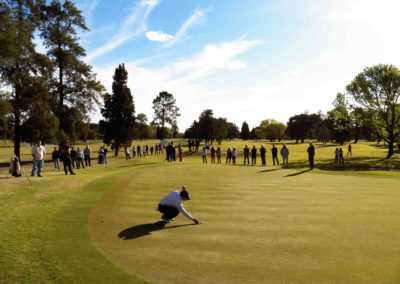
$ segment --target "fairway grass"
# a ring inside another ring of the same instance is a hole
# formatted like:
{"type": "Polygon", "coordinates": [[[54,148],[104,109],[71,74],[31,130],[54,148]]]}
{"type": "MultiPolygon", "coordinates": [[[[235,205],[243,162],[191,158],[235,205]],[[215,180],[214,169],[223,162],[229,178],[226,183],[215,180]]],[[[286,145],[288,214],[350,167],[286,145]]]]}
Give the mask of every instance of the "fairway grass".
{"type": "Polygon", "coordinates": [[[135,170],[114,180],[100,201],[90,213],[89,224],[92,239],[101,252],[115,263],[138,277],[157,283],[400,283],[400,253],[399,230],[400,216],[398,179],[316,174],[305,171],[284,170],[279,168],[240,167],[194,164],[165,164],[135,170]],[[164,195],[183,184],[187,185],[193,200],[186,203],[189,211],[204,221],[204,225],[193,225],[181,215],[163,229],[159,226],[160,214],[154,210],[158,202],[164,195]]]}
{"type": "MultiPolygon", "coordinates": [[[[66,176],[61,172],[55,172],[52,163],[46,161],[43,178],[33,177],[30,183],[25,176],[19,178],[7,177],[7,168],[0,167],[0,283],[143,283],[147,281],[158,283],[321,283],[400,283],[399,205],[399,153],[389,160],[384,160],[385,148],[372,143],[360,143],[354,146],[354,157],[346,158],[344,165],[332,164],[332,151],[337,145],[317,144],[316,169],[308,172],[305,151],[308,144],[290,144],[289,170],[271,166],[270,154],[267,150],[267,167],[244,167],[241,151],[245,144],[258,146],[262,141],[223,141],[223,154],[228,147],[237,147],[239,151],[238,166],[201,164],[200,152],[185,156],[183,163],[166,163],[161,155],[127,161],[121,157],[110,157],[108,166],[99,166],[95,162],[91,168],[77,171],[77,176],[66,176]],[[159,225],[160,215],[155,209],[159,200],[166,194],[185,183],[194,199],[186,204],[190,212],[204,221],[203,225],[196,226],[181,216],[164,228],[159,225]]],[[[7,161],[12,151],[10,145],[0,147],[0,160],[7,161]]],[[[29,147],[23,147],[24,160],[29,160],[29,147]]],[[[25,172],[29,174],[31,166],[24,163],[25,172]]],[[[94,150],[101,144],[90,144],[94,150]]],[[[141,145],[156,142],[140,141],[141,145]]]]}

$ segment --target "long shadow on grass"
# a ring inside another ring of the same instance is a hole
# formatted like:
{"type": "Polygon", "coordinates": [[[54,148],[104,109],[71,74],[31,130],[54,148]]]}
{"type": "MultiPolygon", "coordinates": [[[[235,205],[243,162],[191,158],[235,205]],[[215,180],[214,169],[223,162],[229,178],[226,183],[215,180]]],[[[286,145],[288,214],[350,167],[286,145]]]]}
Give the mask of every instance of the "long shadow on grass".
{"type": "Polygon", "coordinates": [[[278,170],[279,169],[265,169],[267,170],[262,170],[256,173],[261,173],[270,172],[278,170]]]}
{"type": "Polygon", "coordinates": [[[300,175],[308,172],[312,170],[311,169],[307,169],[305,170],[291,174],[289,174],[283,177],[291,177],[300,175]]]}
{"type": "Polygon", "coordinates": [[[155,223],[143,224],[139,225],[128,228],[122,231],[118,234],[118,237],[125,240],[130,240],[149,235],[151,235],[152,232],[162,230],[170,229],[187,226],[191,226],[195,224],[185,224],[166,227],[165,228],[166,223],[162,221],[159,221],[155,223]]]}

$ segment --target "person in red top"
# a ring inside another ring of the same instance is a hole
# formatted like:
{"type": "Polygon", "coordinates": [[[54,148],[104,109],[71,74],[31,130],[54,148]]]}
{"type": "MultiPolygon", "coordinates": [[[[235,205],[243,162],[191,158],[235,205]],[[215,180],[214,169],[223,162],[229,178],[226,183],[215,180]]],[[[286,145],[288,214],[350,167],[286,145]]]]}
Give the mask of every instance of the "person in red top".
{"type": "Polygon", "coordinates": [[[230,163],[228,164],[231,164],[232,154],[232,152],[230,148],[229,147],[227,151],[226,164],[230,163]]]}

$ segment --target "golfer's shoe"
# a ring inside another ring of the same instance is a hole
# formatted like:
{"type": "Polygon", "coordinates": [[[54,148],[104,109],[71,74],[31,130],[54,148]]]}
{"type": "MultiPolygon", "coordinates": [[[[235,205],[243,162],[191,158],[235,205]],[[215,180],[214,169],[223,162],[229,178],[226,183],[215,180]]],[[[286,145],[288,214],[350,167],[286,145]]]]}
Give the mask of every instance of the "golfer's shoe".
{"type": "Polygon", "coordinates": [[[162,219],[162,221],[164,221],[166,223],[170,223],[176,219],[173,218],[171,219],[162,219]]]}

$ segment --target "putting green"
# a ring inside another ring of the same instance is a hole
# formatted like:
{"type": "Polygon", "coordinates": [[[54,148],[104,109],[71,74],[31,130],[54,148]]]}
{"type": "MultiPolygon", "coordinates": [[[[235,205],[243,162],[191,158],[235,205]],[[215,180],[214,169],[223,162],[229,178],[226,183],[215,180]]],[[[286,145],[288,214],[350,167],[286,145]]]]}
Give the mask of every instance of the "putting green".
{"type": "Polygon", "coordinates": [[[193,164],[165,164],[145,167],[115,180],[108,189],[101,200],[90,213],[89,224],[92,239],[101,252],[115,263],[136,276],[155,283],[312,283],[400,283],[400,215],[398,179],[316,174],[275,168],[245,167],[193,164]],[[194,225],[180,214],[175,221],[162,228],[158,222],[160,215],[155,209],[158,202],[164,195],[185,183],[193,199],[185,203],[191,213],[204,221],[204,225],[194,225]]]}

